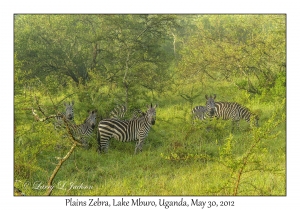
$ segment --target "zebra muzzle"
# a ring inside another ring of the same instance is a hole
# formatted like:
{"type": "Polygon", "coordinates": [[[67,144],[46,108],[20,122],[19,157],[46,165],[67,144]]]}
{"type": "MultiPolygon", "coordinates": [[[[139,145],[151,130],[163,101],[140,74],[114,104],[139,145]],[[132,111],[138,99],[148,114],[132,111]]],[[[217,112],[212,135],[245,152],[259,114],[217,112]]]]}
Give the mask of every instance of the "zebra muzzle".
{"type": "Polygon", "coordinates": [[[156,124],[155,123],[155,119],[152,119],[151,122],[152,125],[156,124]]]}

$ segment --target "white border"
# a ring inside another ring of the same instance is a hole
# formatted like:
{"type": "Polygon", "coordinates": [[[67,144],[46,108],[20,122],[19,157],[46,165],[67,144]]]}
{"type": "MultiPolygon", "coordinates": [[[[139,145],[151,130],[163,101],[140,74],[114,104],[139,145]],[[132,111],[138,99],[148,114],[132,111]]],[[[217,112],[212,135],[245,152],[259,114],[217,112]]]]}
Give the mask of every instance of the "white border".
{"type": "MultiPolygon", "coordinates": [[[[235,209],[280,209],[294,207],[299,207],[299,144],[300,140],[296,131],[299,130],[299,123],[295,120],[299,119],[299,112],[297,108],[299,105],[299,90],[297,86],[299,83],[299,74],[300,70],[299,63],[299,25],[299,12],[296,1],[265,1],[261,0],[243,1],[226,1],[222,0],[208,1],[193,0],[177,1],[172,0],[164,1],[153,0],[151,1],[117,1],[113,0],[105,1],[83,1],[83,2],[55,0],[49,1],[26,1],[17,0],[1,2],[1,36],[0,42],[1,50],[1,83],[1,97],[2,101],[1,106],[1,172],[0,187],[1,207],[12,206],[17,207],[29,207],[33,209],[60,207],[65,206],[65,199],[70,197],[31,197],[27,198],[13,197],[13,136],[13,36],[13,14],[18,13],[177,13],[277,13],[287,14],[287,97],[287,159],[288,163],[287,168],[287,196],[277,197],[198,197],[203,200],[234,200],[236,204],[235,209]]],[[[141,197],[145,199],[157,200],[161,197],[141,197]]],[[[163,197],[171,200],[180,198],[178,197],[163,197]]],[[[79,197],[77,198],[88,200],[90,197],[79,197]]],[[[194,197],[183,197],[187,200],[194,197]]],[[[113,197],[107,197],[107,199],[113,199],[113,197]]],[[[168,209],[179,209],[171,207],[168,209]]]]}

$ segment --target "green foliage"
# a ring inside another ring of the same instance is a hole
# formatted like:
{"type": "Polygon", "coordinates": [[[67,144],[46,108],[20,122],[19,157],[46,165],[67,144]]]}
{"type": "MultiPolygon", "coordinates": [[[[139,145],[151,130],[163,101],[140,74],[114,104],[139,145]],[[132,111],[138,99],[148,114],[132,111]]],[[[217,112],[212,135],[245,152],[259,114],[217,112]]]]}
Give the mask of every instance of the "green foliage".
{"type": "Polygon", "coordinates": [[[184,78],[184,84],[190,83],[201,82],[204,87],[208,86],[211,79],[220,81],[227,80],[238,87],[252,93],[259,93],[265,88],[269,89],[274,86],[277,74],[285,68],[285,16],[269,15],[199,15],[194,23],[197,28],[197,33],[191,32],[182,38],[181,42],[184,43],[180,53],[182,57],[178,66],[179,72],[179,76],[184,78]],[[241,78],[236,82],[235,76],[241,78]]]}

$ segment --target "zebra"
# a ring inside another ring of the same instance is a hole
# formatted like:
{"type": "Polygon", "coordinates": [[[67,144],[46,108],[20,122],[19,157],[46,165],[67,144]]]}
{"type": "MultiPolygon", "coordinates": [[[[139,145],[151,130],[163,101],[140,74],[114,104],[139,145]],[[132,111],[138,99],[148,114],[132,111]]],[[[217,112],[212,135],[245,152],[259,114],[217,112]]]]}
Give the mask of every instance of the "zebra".
{"type": "MultiPolygon", "coordinates": [[[[109,115],[111,119],[123,119],[123,120],[125,119],[125,115],[127,111],[127,109],[125,105],[119,105],[113,109],[110,113],[110,115],[109,115]]],[[[142,116],[143,115],[145,115],[145,113],[139,109],[134,109],[133,112],[131,120],[132,119],[136,119],[142,116]]]]}
{"type": "Polygon", "coordinates": [[[71,121],[72,120],[67,120],[67,124],[73,137],[78,141],[82,143],[85,148],[88,148],[88,143],[86,140],[86,138],[91,136],[96,125],[97,111],[98,110],[91,110],[93,111],[89,111],[89,115],[84,121],[82,124],[76,125],[75,122],[71,121]]]}
{"type": "Polygon", "coordinates": [[[236,123],[239,128],[239,121],[242,119],[249,123],[251,122],[251,118],[252,118],[256,121],[254,121],[256,127],[258,127],[258,123],[259,117],[255,114],[251,112],[250,111],[249,109],[235,102],[215,102],[215,110],[214,115],[215,117],[220,118],[224,120],[228,120],[230,119],[232,120],[233,128],[231,129],[234,129],[234,124],[236,123]]]}
{"type": "Polygon", "coordinates": [[[199,120],[203,120],[207,118],[207,113],[208,115],[207,108],[204,106],[197,106],[193,108],[192,111],[193,120],[195,120],[197,117],[199,120]]]}
{"type": "Polygon", "coordinates": [[[130,119],[137,119],[142,116],[146,116],[144,115],[147,114],[139,109],[134,109],[136,110],[133,110],[132,118],[130,119]]]}
{"type": "Polygon", "coordinates": [[[110,118],[113,119],[124,119],[124,117],[126,113],[127,109],[125,105],[116,105],[118,106],[114,108],[110,113],[110,118]]]}
{"type": "Polygon", "coordinates": [[[214,94],[214,97],[205,95],[206,101],[206,106],[197,106],[192,109],[193,120],[197,118],[201,120],[203,120],[207,118],[207,117],[211,117],[214,116],[215,108],[215,103],[214,99],[216,98],[216,94],[214,94]]]}
{"type": "Polygon", "coordinates": [[[134,154],[136,154],[138,150],[142,152],[143,143],[151,127],[151,126],[155,124],[156,116],[156,109],[157,105],[152,106],[152,102],[145,114],[133,119],[128,120],[110,119],[105,119],[100,121],[98,127],[97,139],[98,145],[98,153],[102,152],[107,151],[108,147],[109,139],[114,138],[118,140],[123,142],[136,141],[135,151],[134,154]]]}
{"type": "Polygon", "coordinates": [[[64,102],[65,108],[65,112],[63,113],[59,113],[55,118],[56,122],[54,124],[55,128],[58,128],[62,126],[63,124],[63,118],[66,118],[66,120],[73,121],[74,121],[74,111],[73,107],[74,105],[74,101],[68,103],[64,102]]]}

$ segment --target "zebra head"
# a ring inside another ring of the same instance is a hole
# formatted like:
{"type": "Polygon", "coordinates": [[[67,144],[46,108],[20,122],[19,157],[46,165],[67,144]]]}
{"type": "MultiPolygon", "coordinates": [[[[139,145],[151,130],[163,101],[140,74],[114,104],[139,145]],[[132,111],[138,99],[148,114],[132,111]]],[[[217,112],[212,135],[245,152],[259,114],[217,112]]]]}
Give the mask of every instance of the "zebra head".
{"type": "Polygon", "coordinates": [[[210,94],[209,98],[207,95],[205,95],[206,101],[207,99],[206,103],[206,107],[208,112],[210,116],[213,116],[215,113],[215,103],[214,99],[216,98],[216,94],[214,94],[213,98],[210,94]]]}
{"type": "Polygon", "coordinates": [[[65,107],[65,115],[68,120],[73,120],[74,118],[74,111],[73,109],[74,101],[68,103],[64,103],[65,107]]]}
{"type": "Polygon", "coordinates": [[[89,111],[89,115],[85,121],[85,123],[87,123],[93,130],[96,125],[97,111],[98,110],[91,110],[93,111],[89,111]]]}
{"type": "Polygon", "coordinates": [[[158,105],[152,106],[152,102],[150,106],[149,106],[147,111],[146,112],[145,118],[146,117],[148,121],[149,122],[153,125],[155,124],[156,116],[156,110],[155,110],[157,106],[158,105]]]}

